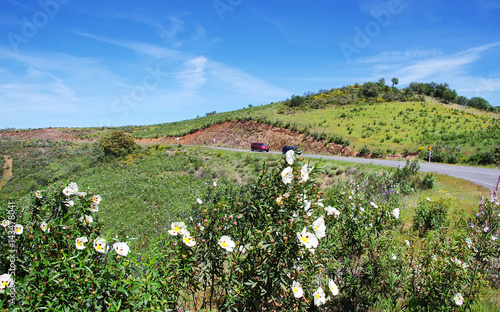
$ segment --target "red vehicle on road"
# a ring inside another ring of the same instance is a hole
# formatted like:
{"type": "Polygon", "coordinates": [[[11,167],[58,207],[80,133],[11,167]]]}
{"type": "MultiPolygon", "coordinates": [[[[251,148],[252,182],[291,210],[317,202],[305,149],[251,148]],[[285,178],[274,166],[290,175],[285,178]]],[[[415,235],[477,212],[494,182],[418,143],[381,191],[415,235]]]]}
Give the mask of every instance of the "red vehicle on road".
{"type": "Polygon", "coordinates": [[[251,151],[259,151],[261,152],[266,151],[264,152],[269,152],[269,147],[263,143],[251,143],[251,151]]]}

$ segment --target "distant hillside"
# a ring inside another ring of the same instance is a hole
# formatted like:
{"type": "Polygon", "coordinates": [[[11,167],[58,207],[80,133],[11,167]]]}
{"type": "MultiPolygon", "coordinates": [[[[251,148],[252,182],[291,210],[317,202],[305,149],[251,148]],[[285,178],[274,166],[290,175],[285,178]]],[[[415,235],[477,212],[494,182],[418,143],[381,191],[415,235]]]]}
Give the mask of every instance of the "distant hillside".
{"type": "MultiPolygon", "coordinates": [[[[419,153],[422,159],[428,159],[428,146],[433,146],[432,159],[437,162],[480,164],[497,164],[500,160],[500,124],[497,111],[481,98],[469,99],[459,96],[445,84],[427,83],[413,83],[407,88],[399,89],[385,85],[385,81],[380,81],[319,91],[315,93],[308,92],[301,96],[294,96],[281,102],[255,107],[250,107],[223,113],[209,112],[203,117],[177,122],[145,126],[129,126],[116,128],[131,134],[138,139],[155,139],[164,138],[163,142],[176,142],[173,138],[182,137],[213,126],[228,122],[243,122],[250,121],[265,124],[275,128],[288,130],[303,142],[310,140],[321,143],[327,148],[330,144],[355,151],[358,156],[382,157],[392,154],[400,154],[405,155],[419,153]],[[471,103],[484,109],[469,107],[471,103]]],[[[85,128],[63,130],[77,139],[97,140],[105,133],[113,129],[97,129],[85,128]]],[[[266,138],[256,134],[253,138],[249,129],[248,135],[236,145],[266,138]]],[[[327,153],[338,153],[338,148],[326,149],[327,153]]],[[[190,140],[199,144],[209,143],[205,140],[190,140]]],[[[265,143],[278,142],[275,138],[265,143]]],[[[288,144],[298,144],[297,139],[288,144]]]]}

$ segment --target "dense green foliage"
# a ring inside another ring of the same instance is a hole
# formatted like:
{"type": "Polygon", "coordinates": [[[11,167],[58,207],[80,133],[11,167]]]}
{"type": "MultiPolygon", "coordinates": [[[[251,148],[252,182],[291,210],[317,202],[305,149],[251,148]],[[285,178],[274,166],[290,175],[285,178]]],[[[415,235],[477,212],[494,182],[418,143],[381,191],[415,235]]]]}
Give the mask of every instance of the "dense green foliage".
{"type": "Polygon", "coordinates": [[[117,130],[111,132],[111,133],[104,137],[99,141],[99,145],[104,154],[106,155],[123,156],[129,154],[137,148],[137,144],[135,143],[134,139],[131,135],[127,134],[122,131],[115,131],[117,130]]]}

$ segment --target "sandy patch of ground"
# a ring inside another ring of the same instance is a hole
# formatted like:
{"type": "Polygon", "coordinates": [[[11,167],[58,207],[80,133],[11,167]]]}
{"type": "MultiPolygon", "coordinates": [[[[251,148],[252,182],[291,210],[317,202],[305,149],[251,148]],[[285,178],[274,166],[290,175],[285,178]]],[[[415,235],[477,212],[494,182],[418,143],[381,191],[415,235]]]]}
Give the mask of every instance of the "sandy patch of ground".
{"type": "Polygon", "coordinates": [[[7,181],[10,176],[12,176],[12,171],[13,159],[8,157],[7,155],[3,155],[5,162],[3,168],[5,169],[3,173],[3,176],[0,181],[0,187],[7,181]]]}

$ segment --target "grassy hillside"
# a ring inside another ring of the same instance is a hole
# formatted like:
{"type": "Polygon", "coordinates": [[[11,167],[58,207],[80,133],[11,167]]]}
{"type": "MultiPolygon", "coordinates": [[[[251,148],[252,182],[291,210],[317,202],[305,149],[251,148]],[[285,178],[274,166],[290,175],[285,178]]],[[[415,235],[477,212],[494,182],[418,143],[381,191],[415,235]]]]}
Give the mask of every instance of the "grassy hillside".
{"type": "Polygon", "coordinates": [[[358,96],[362,87],[352,86],[338,89],[325,90],[305,96],[299,105],[293,106],[290,99],[277,103],[216,114],[185,121],[148,126],[122,128],[138,138],[169,136],[181,136],[225,121],[244,120],[254,120],[306,134],[316,139],[347,145],[354,149],[363,153],[375,152],[377,156],[395,153],[410,153],[419,152],[423,153],[422,158],[426,160],[425,150],[427,146],[434,146],[435,161],[454,163],[477,163],[488,164],[488,155],[482,155],[491,151],[491,158],[500,157],[494,149],[500,141],[500,123],[497,113],[451,104],[444,104],[431,97],[408,97],[405,102],[386,101],[394,96],[388,97],[384,91],[376,98],[358,96]]]}

